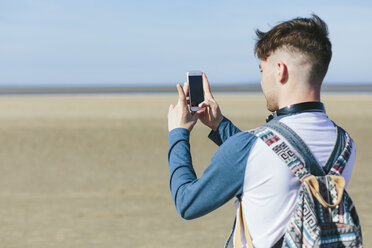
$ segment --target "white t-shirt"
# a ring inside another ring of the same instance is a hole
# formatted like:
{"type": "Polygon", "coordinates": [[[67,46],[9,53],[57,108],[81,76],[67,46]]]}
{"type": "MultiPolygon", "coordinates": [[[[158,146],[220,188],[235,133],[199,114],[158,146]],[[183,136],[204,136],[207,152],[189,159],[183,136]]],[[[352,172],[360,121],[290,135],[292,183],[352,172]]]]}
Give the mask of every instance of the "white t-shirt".
{"type": "MultiPolygon", "coordinates": [[[[292,212],[295,206],[296,199],[300,185],[300,181],[292,173],[287,166],[261,139],[257,139],[250,152],[247,162],[245,173],[242,199],[243,211],[253,244],[257,248],[265,248],[273,246],[284,234],[292,212]]],[[[320,165],[324,167],[335,146],[337,132],[335,126],[325,113],[312,112],[286,116],[279,120],[295,131],[306,144],[309,148],[320,165]]],[[[352,153],[342,174],[348,186],[355,160],[355,145],[353,145],[352,153]]],[[[242,230],[242,235],[244,238],[244,233],[242,230]]]]}

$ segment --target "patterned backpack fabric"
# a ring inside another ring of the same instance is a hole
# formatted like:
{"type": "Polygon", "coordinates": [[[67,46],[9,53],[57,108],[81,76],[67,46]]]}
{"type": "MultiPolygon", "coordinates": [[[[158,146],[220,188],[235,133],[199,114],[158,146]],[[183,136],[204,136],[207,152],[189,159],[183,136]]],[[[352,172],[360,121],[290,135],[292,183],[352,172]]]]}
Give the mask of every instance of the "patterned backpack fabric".
{"type": "Polygon", "coordinates": [[[299,191],[295,208],[293,212],[285,234],[282,247],[325,247],[329,248],[350,247],[362,247],[362,236],[360,222],[355,208],[351,199],[344,189],[345,181],[341,174],[350,156],[353,143],[349,135],[341,128],[337,126],[337,139],[335,147],[325,167],[321,167],[313,156],[309,149],[299,136],[289,127],[277,120],[273,120],[263,126],[251,132],[264,141],[285,163],[292,172],[302,183],[299,191]]]}

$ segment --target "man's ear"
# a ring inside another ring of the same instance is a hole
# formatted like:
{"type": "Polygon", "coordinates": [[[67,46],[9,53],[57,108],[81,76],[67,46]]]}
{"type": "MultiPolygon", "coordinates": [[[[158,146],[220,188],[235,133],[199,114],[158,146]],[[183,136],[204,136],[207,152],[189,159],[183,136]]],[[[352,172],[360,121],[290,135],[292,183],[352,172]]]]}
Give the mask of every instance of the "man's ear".
{"type": "Polygon", "coordinates": [[[286,64],[284,62],[280,61],[281,62],[277,62],[276,67],[278,81],[282,84],[285,84],[288,80],[288,68],[286,64]]]}

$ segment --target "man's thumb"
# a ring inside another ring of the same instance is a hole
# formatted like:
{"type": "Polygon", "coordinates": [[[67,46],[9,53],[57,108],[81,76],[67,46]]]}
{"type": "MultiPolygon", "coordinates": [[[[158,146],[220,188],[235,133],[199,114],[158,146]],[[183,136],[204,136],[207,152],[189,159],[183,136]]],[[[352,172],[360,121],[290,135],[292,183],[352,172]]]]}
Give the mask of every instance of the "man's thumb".
{"type": "Polygon", "coordinates": [[[183,105],[186,105],[186,97],[182,87],[180,84],[177,84],[177,88],[179,96],[178,102],[183,105]]]}

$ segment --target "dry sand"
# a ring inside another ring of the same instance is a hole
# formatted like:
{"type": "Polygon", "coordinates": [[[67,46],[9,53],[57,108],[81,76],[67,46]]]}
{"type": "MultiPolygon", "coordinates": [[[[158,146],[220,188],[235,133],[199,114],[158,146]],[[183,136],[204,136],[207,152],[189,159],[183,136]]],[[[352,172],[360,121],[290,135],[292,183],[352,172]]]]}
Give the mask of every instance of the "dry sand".
{"type": "MultiPolygon", "coordinates": [[[[78,247],[222,247],[233,223],[234,213],[232,201],[207,216],[191,221],[181,220],[175,209],[169,192],[167,156],[167,112],[169,104],[176,102],[176,94],[159,95],[104,95],[4,96],[0,98],[0,247],[36,247],[78,247]]],[[[369,235],[372,231],[372,171],[367,167],[372,165],[372,94],[344,95],[328,94],[323,96],[330,117],[350,132],[357,145],[357,159],[355,169],[348,189],[357,207],[363,227],[365,247],[372,247],[372,239],[369,235]]],[[[250,129],[262,124],[267,114],[263,97],[258,94],[216,94],[223,113],[242,129],[250,129]]],[[[197,174],[201,175],[208,164],[217,147],[207,139],[208,129],[198,124],[191,136],[192,154],[197,174]]]]}

